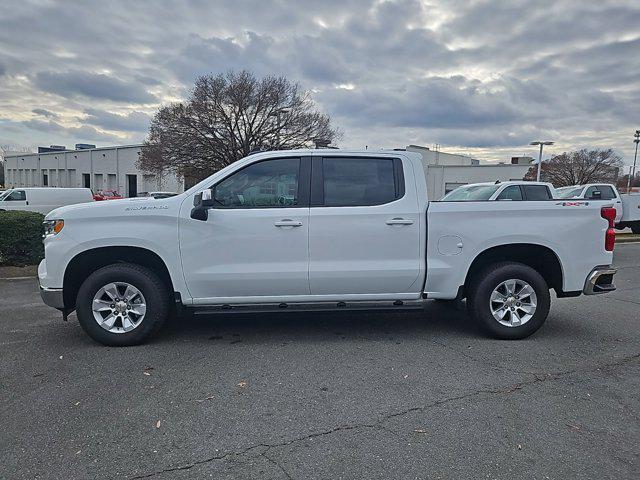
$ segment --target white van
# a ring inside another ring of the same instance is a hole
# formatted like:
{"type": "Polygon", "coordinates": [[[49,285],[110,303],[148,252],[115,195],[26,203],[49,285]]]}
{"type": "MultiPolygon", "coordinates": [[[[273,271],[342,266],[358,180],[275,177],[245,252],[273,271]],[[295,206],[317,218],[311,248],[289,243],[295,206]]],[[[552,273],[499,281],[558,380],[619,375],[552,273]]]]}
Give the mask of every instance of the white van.
{"type": "Polygon", "coordinates": [[[19,210],[39,212],[45,215],[56,208],[63,206],[94,201],[91,190],[87,188],[64,188],[42,187],[32,187],[28,188],[18,188],[10,189],[0,194],[0,211],[7,210],[19,210]]]}

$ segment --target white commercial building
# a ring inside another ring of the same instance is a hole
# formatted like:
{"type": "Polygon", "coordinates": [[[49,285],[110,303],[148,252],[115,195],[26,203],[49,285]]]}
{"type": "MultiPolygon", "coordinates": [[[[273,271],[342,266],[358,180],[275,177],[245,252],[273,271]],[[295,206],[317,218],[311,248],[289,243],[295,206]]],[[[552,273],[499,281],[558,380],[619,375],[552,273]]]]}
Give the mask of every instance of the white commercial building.
{"type": "MultiPolygon", "coordinates": [[[[58,150],[36,153],[5,153],[5,187],[55,186],[60,187],[89,187],[95,192],[102,190],[114,190],[126,197],[136,196],[142,192],[157,191],[170,191],[179,193],[184,191],[184,181],[170,173],[162,176],[140,171],[137,166],[141,145],[122,146],[95,148],[77,148],[73,150],[58,150]]],[[[403,150],[420,153],[423,158],[423,166],[427,175],[429,199],[436,200],[459,186],[471,183],[494,181],[522,180],[530,167],[532,159],[528,157],[513,157],[510,164],[481,162],[468,156],[447,153],[421,146],[409,145],[403,150]]]]}
{"type": "Polygon", "coordinates": [[[531,166],[530,157],[513,157],[511,164],[501,163],[482,163],[478,160],[464,155],[452,154],[428,149],[430,148],[414,145],[410,145],[404,150],[421,154],[423,158],[423,165],[427,178],[429,200],[438,200],[447,193],[460,186],[472,183],[517,180],[522,180],[531,166]]]}
{"type": "Polygon", "coordinates": [[[60,187],[83,187],[90,188],[95,192],[102,190],[114,190],[125,197],[133,197],[143,192],[160,191],[184,192],[184,182],[172,174],[158,175],[141,171],[137,166],[141,144],[98,148],[83,148],[72,150],[58,150],[36,153],[11,153],[4,155],[5,187],[37,187],[41,186],[60,187]]]}

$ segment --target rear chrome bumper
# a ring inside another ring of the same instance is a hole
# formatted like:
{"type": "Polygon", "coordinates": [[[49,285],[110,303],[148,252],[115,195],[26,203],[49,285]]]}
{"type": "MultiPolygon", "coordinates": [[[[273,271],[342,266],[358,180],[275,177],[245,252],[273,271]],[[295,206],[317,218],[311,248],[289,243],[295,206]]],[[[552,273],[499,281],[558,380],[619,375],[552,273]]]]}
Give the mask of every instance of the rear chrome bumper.
{"type": "Polygon", "coordinates": [[[40,285],[40,293],[43,300],[46,305],[53,307],[59,310],[64,310],[63,289],[59,288],[47,288],[40,285]]]}
{"type": "Polygon", "coordinates": [[[613,285],[613,277],[617,271],[616,269],[610,266],[600,266],[595,268],[594,268],[587,278],[585,284],[583,291],[584,295],[592,295],[605,293],[613,291],[617,288],[613,285]]]}

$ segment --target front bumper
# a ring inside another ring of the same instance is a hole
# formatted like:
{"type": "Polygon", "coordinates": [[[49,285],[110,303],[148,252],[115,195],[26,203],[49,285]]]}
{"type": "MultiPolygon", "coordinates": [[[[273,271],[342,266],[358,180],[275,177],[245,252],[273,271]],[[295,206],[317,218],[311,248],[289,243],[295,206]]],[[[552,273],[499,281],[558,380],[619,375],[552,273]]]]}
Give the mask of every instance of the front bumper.
{"type": "Polygon", "coordinates": [[[40,284],[40,293],[43,300],[46,305],[53,307],[59,310],[65,310],[63,294],[63,289],[59,288],[50,288],[44,287],[40,284]]]}
{"type": "Polygon", "coordinates": [[[613,291],[617,288],[613,283],[613,277],[618,270],[610,266],[600,266],[595,268],[594,268],[585,281],[585,285],[583,291],[584,295],[592,295],[605,293],[613,291]]]}

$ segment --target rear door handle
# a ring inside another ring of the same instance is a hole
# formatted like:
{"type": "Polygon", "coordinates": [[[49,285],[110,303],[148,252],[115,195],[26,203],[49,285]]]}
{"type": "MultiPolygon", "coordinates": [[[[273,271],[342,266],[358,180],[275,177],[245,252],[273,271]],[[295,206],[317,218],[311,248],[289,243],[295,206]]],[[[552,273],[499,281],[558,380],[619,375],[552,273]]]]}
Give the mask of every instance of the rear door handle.
{"type": "Polygon", "coordinates": [[[410,225],[414,223],[413,220],[401,218],[400,217],[396,217],[386,221],[387,226],[388,225],[410,225]]]}
{"type": "Polygon", "coordinates": [[[280,221],[277,221],[273,224],[277,227],[299,227],[303,225],[304,224],[300,221],[294,221],[290,219],[284,219],[280,221]]]}

